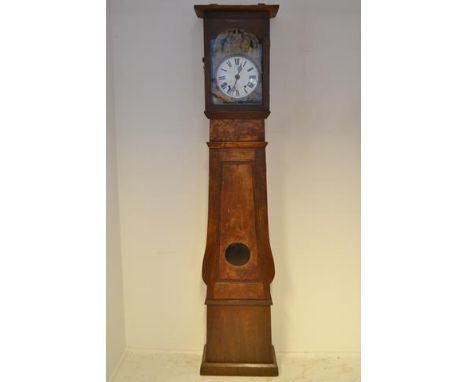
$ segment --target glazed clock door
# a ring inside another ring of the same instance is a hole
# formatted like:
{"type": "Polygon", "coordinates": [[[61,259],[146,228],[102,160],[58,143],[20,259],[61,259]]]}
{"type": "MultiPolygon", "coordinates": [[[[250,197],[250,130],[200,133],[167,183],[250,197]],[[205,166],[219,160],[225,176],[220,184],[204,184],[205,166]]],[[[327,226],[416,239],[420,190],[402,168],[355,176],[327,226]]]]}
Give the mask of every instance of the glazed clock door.
{"type": "Polygon", "coordinates": [[[261,76],[262,60],[262,46],[257,37],[252,33],[242,29],[229,29],[221,33],[211,40],[210,50],[212,75],[211,80],[211,95],[213,104],[217,105],[228,104],[241,104],[260,105],[262,102],[262,80],[261,76]]]}

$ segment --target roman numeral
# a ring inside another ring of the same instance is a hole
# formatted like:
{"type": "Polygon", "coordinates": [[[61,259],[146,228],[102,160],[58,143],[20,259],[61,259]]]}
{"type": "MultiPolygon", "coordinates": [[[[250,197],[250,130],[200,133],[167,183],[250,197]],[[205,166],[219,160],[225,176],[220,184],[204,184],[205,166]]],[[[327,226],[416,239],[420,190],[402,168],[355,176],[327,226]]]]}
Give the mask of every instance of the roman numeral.
{"type": "Polygon", "coordinates": [[[238,90],[236,88],[236,96],[239,96],[240,94],[238,90]]]}
{"type": "Polygon", "coordinates": [[[226,78],[226,76],[219,76],[218,79],[221,80],[225,80],[226,78]]]}
{"type": "Polygon", "coordinates": [[[229,67],[232,67],[232,64],[228,59],[227,64],[229,67]]]}
{"type": "Polygon", "coordinates": [[[224,89],[227,87],[227,83],[225,82],[221,84],[221,88],[224,89]]]}
{"type": "Polygon", "coordinates": [[[235,65],[239,65],[240,59],[239,58],[235,58],[235,65]]]}
{"type": "Polygon", "coordinates": [[[221,68],[222,71],[227,72],[227,70],[223,68],[221,68]]]}
{"type": "Polygon", "coordinates": [[[255,68],[252,67],[247,70],[249,72],[255,68]]]}
{"type": "Polygon", "coordinates": [[[250,74],[249,79],[252,80],[256,79],[256,75],[251,75],[250,74]]]}
{"type": "Polygon", "coordinates": [[[247,62],[248,61],[244,61],[243,65],[241,66],[244,67],[245,67],[245,66],[247,62]]]}
{"type": "Polygon", "coordinates": [[[255,85],[251,82],[249,82],[247,86],[250,86],[248,87],[253,88],[254,86],[255,85]]]}

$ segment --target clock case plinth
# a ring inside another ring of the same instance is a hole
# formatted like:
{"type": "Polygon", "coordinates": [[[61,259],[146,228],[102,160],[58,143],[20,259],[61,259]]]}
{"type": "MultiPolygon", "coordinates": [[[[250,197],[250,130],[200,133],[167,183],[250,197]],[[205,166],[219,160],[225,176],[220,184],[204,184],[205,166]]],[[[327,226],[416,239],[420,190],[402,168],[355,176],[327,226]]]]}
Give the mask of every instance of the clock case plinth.
{"type": "Polygon", "coordinates": [[[210,375],[277,376],[278,371],[271,333],[271,304],[270,285],[275,274],[274,264],[269,242],[267,204],[265,120],[269,114],[269,18],[276,16],[278,5],[231,6],[221,5],[195,5],[197,16],[204,18],[205,54],[205,72],[206,116],[210,119],[209,162],[209,198],[207,242],[203,262],[202,276],[207,288],[207,338],[199,374],[210,375]],[[258,34],[264,45],[262,73],[263,101],[261,105],[213,105],[211,95],[211,69],[209,65],[209,42],[213,31],[220,32],[229,27],[239,27],[239,22],[241,27],[258,34]],[[238,265],[228,262],[227,247],[238,242],[249,249],[248,262],[238,265]]]}

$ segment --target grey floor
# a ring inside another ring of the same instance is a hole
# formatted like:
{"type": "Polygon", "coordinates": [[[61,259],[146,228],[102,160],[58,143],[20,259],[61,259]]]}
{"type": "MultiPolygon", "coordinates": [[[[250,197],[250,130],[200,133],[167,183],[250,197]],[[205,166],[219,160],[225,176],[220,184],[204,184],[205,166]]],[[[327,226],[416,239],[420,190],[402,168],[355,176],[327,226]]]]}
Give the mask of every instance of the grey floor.
{"type": "Polygon", "coordinates": [[[279,377],[225,377],[199,376],[199,370],[201,354],[187,353],[171,353],[140,351],[128,351],[112,382],[190,382],[195,381],[228,382],[240,381],[245,382],[258,381],[295,382],[360,382],[360,355],[302,355],[282,353],[276,354],[280,373],[279,377]]]}

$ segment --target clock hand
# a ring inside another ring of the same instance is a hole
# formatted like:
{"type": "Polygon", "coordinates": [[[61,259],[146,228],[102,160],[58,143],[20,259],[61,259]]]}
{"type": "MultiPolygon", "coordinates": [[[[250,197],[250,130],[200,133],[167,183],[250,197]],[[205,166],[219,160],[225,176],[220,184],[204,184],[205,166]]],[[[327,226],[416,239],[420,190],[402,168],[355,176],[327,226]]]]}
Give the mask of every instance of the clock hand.
{"type": "Polygon", "coordinates": [[[238,65],[240,66],[237,69],[238,73],[235,76],[235,81],[232,87],[229,87],[228,92],[229,94],[231,91],[234,92],[234,90],[237,90],[236,86],[237,82],[240,78],[239,72],[240,73],[242,69],[242,65],[238,65]]]}
{"type": "Polygon", "coordinates": [[[236,79],[234,84],[232,88],[232,89],[236,89],[236,84],[238,80],[239,78],[240,80],[240,76],[241,75],[237,74],[235,75],[235,79],[236,79]]]}

